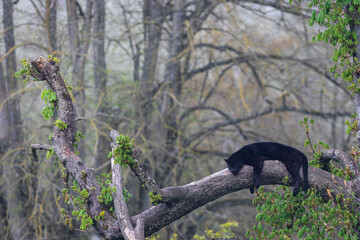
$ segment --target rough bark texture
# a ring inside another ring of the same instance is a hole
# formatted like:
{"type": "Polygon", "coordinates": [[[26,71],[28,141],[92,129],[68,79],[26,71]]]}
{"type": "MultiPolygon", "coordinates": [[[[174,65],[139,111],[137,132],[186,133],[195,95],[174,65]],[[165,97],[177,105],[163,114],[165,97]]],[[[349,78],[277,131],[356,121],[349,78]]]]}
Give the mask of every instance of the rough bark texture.
{"type": "MultiPolygon", "coordinates": [[[[46,81],[53,90],[57,94],[59,110],[59,119],[67,124],[67,129],[63,130],[54,125],[52,131],[53,140],[54,140],[52,148],[62,163],[73,177],[77,180],[82,189],[88,189],[90,193],[88,200],[88,212],[94,221],[94,225],[100,235],[108,239],[123,239],[119,222],[109,214],[102,204],[99,203],[97,196],[99,196],[101,190],[99,184],[96,180],[94,170],[87,167],[83,160],[73,152],[74,134],[76,129],[75,124],[75,116],[73,107],[69,93],[55,63],[40,57],[32,63],[37,70],[32,73],[39,80],[46,81]],[[105,211],[104,219],[94,220],[103,211],[105,211]],[[86,172],[85,178],[83,172],[86,172]]],[[[232,175],[230,171],[225,169],[202,179],[182,186],[164,188],[160,190],[163,197],[167,199],[166,203],[161,203],[148,209],[137,215],[131,217],[132,225],[137,226],[144,224],[144,235],[148,236],[168,225],[185,215],[198,208],[227,194],[251,187],[253,182],[252,178],[253,174],[253,168],[245,165],[237,176],[232,175]]],[[[317,188],[323,198],[328,199],[333,197],[339,193],[343,193],[348,197],[351,192],[358,196],[360,191],[356,186],[360,186],[357,179],[351,182],[346,181],[320,169],[309,167],[309,186],[317,188]],[[327,189],[333,190],[330,197],[327,189]]],[[[285,166],[280,161],[265,161],[264,167],[260,177],[262,185],[284,184],[283,181],[286,177],[292,179],[285,166]]],[[[114,182],[118,182],[121,177],[120,173],[115,173],[119,170],[114,169],[114,182]]],[[[143,230],[136,227],[135,232],[140,232],[143,230]]],[[[126,205],[120,203],[118,207],[125,207],[126,205]]],[[[39,145],[38,148],[47,148],[39,145]]],[[[122,189],[117,189],[117,192],[122,191],[122,189]]],[[[293,185],[292,180],[288,184],[293,185]]],[[[121,188],[121,184],[116,187],[121,188]]]]}

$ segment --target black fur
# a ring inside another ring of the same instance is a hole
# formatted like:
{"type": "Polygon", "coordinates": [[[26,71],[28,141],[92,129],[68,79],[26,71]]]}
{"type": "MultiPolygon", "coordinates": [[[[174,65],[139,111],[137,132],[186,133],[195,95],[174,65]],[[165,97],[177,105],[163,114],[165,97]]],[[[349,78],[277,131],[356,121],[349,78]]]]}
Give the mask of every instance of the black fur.
{"type": "Polygon", "coordinates": [[[303,165],[304,186],[304,190],[307,191],[308,187],[308,160],[304,153],[290,146],[285,145],[273,142],[259,142],[244,146],[239,150],[231,155],[228,159],[225,159],[229,170],[235,175],[237,175],[244,164],[248,165],[253,166],[253,185],[255,186],[250,188],[250,192],[254,194],[254,187],[259,188],[260,184],[260,174],[262,170],[264,161],[267,160],[278,160],[284,163],[287,169],[293,177],[295,182],[294,187],[293,194],[294,196],[298,194],[301,180],[300,175],[300,169],[303,165]]]}

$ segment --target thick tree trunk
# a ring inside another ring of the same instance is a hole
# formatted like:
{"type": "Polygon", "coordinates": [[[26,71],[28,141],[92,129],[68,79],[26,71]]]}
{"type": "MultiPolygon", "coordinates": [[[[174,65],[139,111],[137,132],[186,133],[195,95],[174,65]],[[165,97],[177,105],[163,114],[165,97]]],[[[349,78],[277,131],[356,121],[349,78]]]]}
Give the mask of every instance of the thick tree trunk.
{"type": "Polygon", "coordinates": [[[46,5],[45,22],[50,50],[51,54],[53,54],[53,52],[57,50],[57,29],[56,25],[57,21],[57,0],[46,0],[46,5]]]}
{"type": "MultiPolygon", "coordinates": [[[[6,110],[6,106],[5,102],[6,96],[6,88],[2,62],[0,62],[0,119],[0,160],[8,147],[7,141],[5,140],[8,135],[9,137],[8,116],[6,110]]],[[[5,197],[5,185],[0,183],[0,219],[1,217],[0,224],[0,235],[5,237],[5,239],[9,238],[7,230],[9,226],[7,216],[7,205],[5,197]]],[[[3,166],[0,163],[0,176],[4,176],[3,166]]]]}
{"type": "Polygon", "coordinates": [[[144,132],[145,136],[149,134],[146,124],[149,116],[152,111],[152,100],[155,77],[157,66],[158,53],[162,30],[162,24],[164,20],[164,15],[162,7],[163,1],[145,0],[144,1],[143,19],[144,23],[144,40],[145,44],[144,49],[144,58],[142,66],[142,74],[140,80],[140,92],[138,95],[138,104],[137,114],[139,118],[141,124],[145,124],[144,128],[144,132]]]}
{"type": "MultiPolygon", "coordinates": [[[[9,222],[10,232],[13,239],[32,239],[34,232],[28,220],[29,215],[31,211],[31,203],[29,200],[29,190],[26,184],[26,170],[21,169],[27,167],[24,164],[24,153],[21,149],[7,157],[8,160],[3,169],[6,178],[5,187],[5,197],[7,205],[7,210],[9,217],[9,222]]],[[[16,96],[9,99],[4,105],[1,114],[4,114],[1,120],[0,130],[2,141],[6,141],[7,145],[4,152],[10,148],[16,149],[20,149],[23,144],[23,135],[21,118],[19,102],[19,98],[16,96]]],[[[11,0],[3,0],[3,22],[5,31],[4,36],[6,52],[9,52],[15,45],[13,17],[13,4],[11,0]]],[[[16,60],[15,51],[13,51],[5,58],[6,68],[6,75],[1,84],[3,88],[0,94],[7,97],[17,90],[17,81],[14,76],[16,69],[16,60]]]]}
{"type": "Polygon", "coordinates": [[[182,57],[181,54],[184,48],[185,41],[183,31],[185,17],[184,8],[184,2],[180,0],[175,0],[172,12],[172,30],[169,43],[169,55],[166,69],[164,79],[166,86],[162,103],[161,118],[164,121],[162,126],[165,130],[165,136],[161,137],[166,140],[166,153],[161,162],[162,169],[158,171],[159,175],[158,182],[167,182],[164,180],[168,180],[169,175],[175,176],[172,171],[179,159],[178,150],[179,145],[177,143],[179,127],[178,124],[178,116],[180,108],[179,103],[181,100],[182,87],[181,62],[182,57]]]}
{"type": "MultiPolygon", "coordinates": [[[[141,70],[141,75],[138,79],[137,75],[135,80],[139,79],[139,90],[136,96],[136,111],[137,123],[135,127],[136,135],[140,136],[134,140],[139,144],[143,143],[143,139],[152,140],[154,137],[150,126],[154,124],[151,115],[154,109],[154,99],[153,99],[155,84],[158,58],[160,42],[162,34],[162,26],[166,13],[163,8],[165,4],[163,0],[158,1],[152,0],[144,0],[143,15],[144,37],[144,43],[143,58],[141,70]]],[[[141,210],[146,209],[149,205],[147,198],[147,194],[140,185],[138,186],[139,200],[136,209],[141,210]]],[[[153,146],[145,146],[150,152],[154,151],[153,146]]],[[[145,162],[145,166],[149,169],[151,164],[149,162],[145,162]]],[[[146,159],[145,156],[138,156],[142,159],[146,159]]],[[[154,173],[157,170],[153,169],[154,173]]]]}
{"type": "MultiPolygon", "coordinates": [[[[107,133],[109,129],[106,126],[107,124],[112,125],[105,117],[103,117],[102,113],[107,113],[106,92],[107,77],[106,74],[105,46],[104,42],[105,32],[105,1],[99,0],[94,1],[94,23],[95,21],[93,34],[94,34],[93,44],[94,70],[95,94],[95,98],[97,105],[96,113],[97,127],[97,140],[94,167],[97,168],[103,165],[107,160],[108,162],[107,155],[109,151],[110,141],[107,133]]],[[[109,166],[107,169],[110,170],[109,166]]]]}
{"type": "MultiPolygon", "coordinates": [[[[81,35],[78,27],[79,17],[77,13],[77,4],[75,0],[67,0],[67,9],[68,27],[70,46],[71,57],[73,69],[72,77],[72,81],[74,85],[75,106],[77,115],[79,117],[85,117],[85,66],[91,35],[91,20],[92,8],[93,0],[86,0],[86,11],[84,16],[82,16],[84,19],[84,26],[81,35]]],[[[78,122],[78,129],[84,134],[86,134],[85,122],[78,122]]],[[[84,144],[80,141],[79,147],[79,151],[82,157],[85,158],[85,149],[84,144]]]]}

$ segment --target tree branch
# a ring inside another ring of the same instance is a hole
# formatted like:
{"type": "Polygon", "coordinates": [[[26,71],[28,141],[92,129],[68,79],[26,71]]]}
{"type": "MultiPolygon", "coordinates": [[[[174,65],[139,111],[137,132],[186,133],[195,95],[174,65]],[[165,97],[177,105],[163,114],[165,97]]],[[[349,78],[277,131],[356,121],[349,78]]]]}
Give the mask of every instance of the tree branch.
{"type": "Polygon", "coordinates": [[[53,124],[52,133],[53,144],[52,148],[60,161],[71,175],[78,183],[82,191],[85,189],[89,191],[88,204],[88,214],[92,217],[95,227],[99,234],[106,238],[111,238],[112,235],[116,235],[121,236],[120,228],[115,218],[109,213],[105,211],[104,219],[95,220],[95,217],[99,216],[101,212],[105,210],[104,206],[100,204],[98,198],[101,194],[101,188],[95,177],[95,173],[94,169],[87,167],[84,161],[78,156],[74,152],[75,133],[76,131],[74,110],[71,98],[65,83],[61,75],[58,71],[59,69],[53,61],[49,61],[42,57],[40,57],[31,63],[34,69],[30,74],[39,81],[46,81],[52,90],[56,93],[58,110],[58,119],[68,125],[65,129],[61,129],[53,124]]]}
{"type": "MultiPolygon", "coordinates": [[[[331,118],[335,116],[348,116],[352,113],[344,113],[346,112],[336,114],[332,113],[325,113],[313,110],[301,109],[293,107],[289,107],[285,106],[286,107],[272,108],[268,109],[258,113],[254,113],[249,116],[243,118],[239,118],[228,120],[213,124],[212,126],[203,129],[190,135],[190,136],[186,137],[185,142],[186,140],[185,147],[195,140],[200,138],[207,133],[215,131],[223,127],[251,120],[259,117],[278,112],[296,112],[306,114],[310,114],[313,116],[318,116],[322,118],[331,118]]],[[[207,108],[202,109],[201,107],[196,106],[188,109],[184,114],[189,114],[193,111],[203,110],[207,108]]]]}
{"type": "Polygon", "coordinates": [[[32,153],[33,157],[35,162],[38,162],[38,157],[36,151],[39,150],[49,150],[53,149],[48,145],[34,144],[31,145],[32,153]]]}
{"type": "MultiPolygon", "coordinates": [[[[227,168],[197,181],[182,186],[166,188],[162,189],[163,192],[170,195],[169,190],[175,194],[180,191],[183,197],[173,204],[161,204],[151,207],[138,215],[131,217],[133,224],[140,218],[144,219],[145,227],[145,235],[149,236],[165,226],[170,224],[185,215],[202,206],[227,194],[237,191],[250,188],[252,185],[253,168],[249,166],[245,165],[237,176],[232,175],[227,168]]],[[[354,191],[356,196],[360,192],[353,186],[344,180],[318,168],[309,167],[309,186],[316,188],[324,199],[334,198],[335,194],[342,193],[349,197],[349,192],[354,191]],[[332,189],[331,196],[328,195],[327,189],[332,189]]],[[[287,176],[291,180],[289,184],[293,185],[292,177],[288,172],[284,164],[278,161],[265,161],[263,170],[260,175],[261,185],[270,185],[279,184],[284,185],[284,180],[287,176]]]]}
{"type": "MultiPolygon", "coordinates": [[[[135,231],[135,230],[132,224],[128,213],[128,209],[124,198],[123,191],[122,177],[121,168],[120,164],[115,164],[115,160],[114,155],[111,159],[112,179],[112,183],[115,188],[117,192],[113,193],[114,197],[114,203],[116,214],[120,227],[122,233],[126,240],[143,240],[145,235],[136,235],[141,233],[141,231],[135,231]]],[[[119,135],[118,132],[113,130],[110,134],[111,138],[115,141],[116,139],[116,135],[119,135]]],[[[112,151],[117,147],[115,143],[111,143],[112,151]]]]}
{"type": "Polygon", "coordinates": [[[354,173],[355,177],[359,177],[359,168],[357,164],[351,156],[339,150],[334,149],[330,149],[323,152],[320,160],[322,160],[325,162],[323,163],[328,163],[329,161],[334,160],[341,162],[346,166],[354,173]]]}

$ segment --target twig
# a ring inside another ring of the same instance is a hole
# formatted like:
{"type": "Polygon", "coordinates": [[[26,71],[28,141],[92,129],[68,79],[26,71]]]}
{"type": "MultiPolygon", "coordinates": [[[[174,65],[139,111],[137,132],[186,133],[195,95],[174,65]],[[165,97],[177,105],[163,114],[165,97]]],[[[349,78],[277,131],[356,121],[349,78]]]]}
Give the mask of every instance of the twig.
{"type": "Polygon", "coordinates": [[[53,149],[48,145],[34,144],[32,144],[31,147],[32,151],[32,155],[33,155],[35,161],[38,162],[38,157],[36,151],[39,150],[49,150],[53,149]]]}

